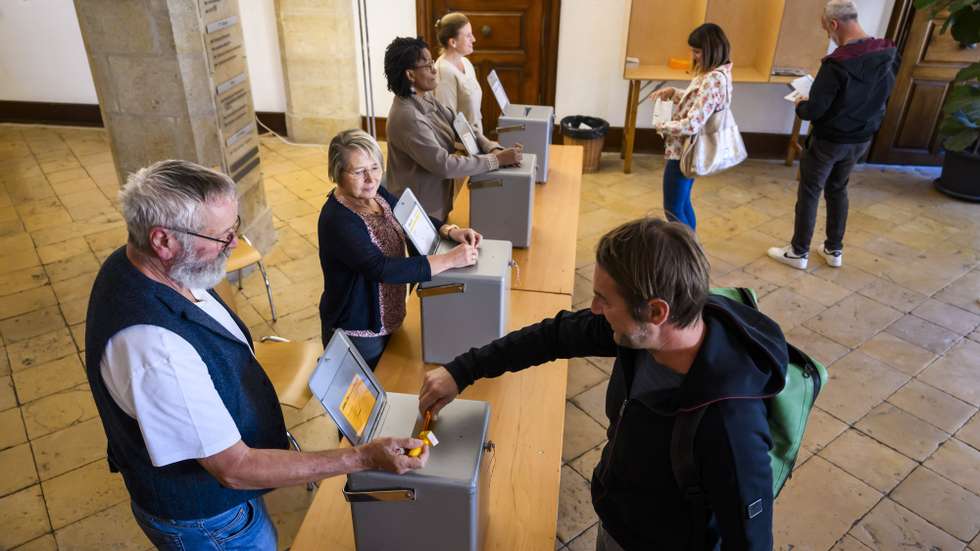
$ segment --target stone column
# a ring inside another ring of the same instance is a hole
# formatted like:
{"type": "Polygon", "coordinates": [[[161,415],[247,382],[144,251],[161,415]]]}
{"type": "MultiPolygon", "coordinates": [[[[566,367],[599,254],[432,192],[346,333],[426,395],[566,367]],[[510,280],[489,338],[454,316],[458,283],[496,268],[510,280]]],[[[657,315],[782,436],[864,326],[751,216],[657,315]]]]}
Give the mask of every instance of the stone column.
{"type": "Polygon", "coordinates": [[[327,143],[340,130],[360,127],[359,92],[356,64],[360,58],[353,31],[356,24],[351,0],[275,0],[277,22],[287,101],[286,124],[290,139],[303,143],[327,143]]]}
{"type": "Polygon", "coordinates": [[[129,173],[158,160],[174,158],[192,161],[229,174],[237,183],[243,231],[263,253],[277,240],[259,169],[259,146],[237,0],[74,0],[105,126],[108,132],[116,168],[123,183],[129,173]]]}

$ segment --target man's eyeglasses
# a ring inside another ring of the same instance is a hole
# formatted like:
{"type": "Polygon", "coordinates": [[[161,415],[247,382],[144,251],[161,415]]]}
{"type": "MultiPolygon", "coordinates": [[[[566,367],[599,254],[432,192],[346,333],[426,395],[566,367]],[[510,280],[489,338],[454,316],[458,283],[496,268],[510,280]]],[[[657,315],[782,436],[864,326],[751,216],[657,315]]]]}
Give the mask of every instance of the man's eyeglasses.
{"type": "Polygon", "coordinates": [[[382,168],[377,165],[369,167],[365,167],[350,171],[345,171],[356,179],[362,182],[366,180],[367,175],[370,174],[373,179],[378,179],[382,173],[382,168]]]}
{"type": "Polygon", "coordinates": [[[222,239],[178,228],[165,228],[169,230],[178,232],[208,240],[221,243],[224,245],[223,250],[227,249],[235,238],[241,226],[241,217],[237,216],[235,225],[226,233],[226,238],[222,239]]]}

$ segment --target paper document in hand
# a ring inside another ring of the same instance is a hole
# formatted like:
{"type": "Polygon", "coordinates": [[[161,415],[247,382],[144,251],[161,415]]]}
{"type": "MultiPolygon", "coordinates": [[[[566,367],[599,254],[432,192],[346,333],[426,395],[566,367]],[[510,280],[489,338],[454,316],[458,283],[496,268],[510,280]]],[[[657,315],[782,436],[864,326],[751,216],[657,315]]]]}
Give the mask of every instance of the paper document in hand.
{"type": "Polygon", "coordinates": [[[658,99],[654,102],[653,111],[652,124],[656,127],[657,125],[666,123],[671,121],[674,107],[673,101],[667,101],[658,99]]]}
{"type": "Polygon", "coordinates": [[[793,90],[783,98],[794,103],[801,98],[808,98],[814,80],[811,75],[808,74],[794,80],[790,84],[793,90]]]}

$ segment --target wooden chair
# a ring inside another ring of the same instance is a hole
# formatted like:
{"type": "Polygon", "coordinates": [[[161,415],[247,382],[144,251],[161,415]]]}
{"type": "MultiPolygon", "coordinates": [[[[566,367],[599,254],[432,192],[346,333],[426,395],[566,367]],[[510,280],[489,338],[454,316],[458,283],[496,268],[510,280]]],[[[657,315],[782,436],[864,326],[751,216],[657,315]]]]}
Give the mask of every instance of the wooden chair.
{"type": "Polygon", "coordinates": [[[266,289],[271,311],[271,315],[273,322],[277,321],[277,315],[273,300],[270,281],[265,267],[262,261],[262,254],[254,247],[246,236],[241,235],[237,246],[232,251],[228,259],[226,266],[226,273],[231,272],[238,272],[238,286],[240,291],[242,288],[242,278],[241,270],[256,263],[262,276],[266,289]]]}
{"type": "MultiPolygon", "coordinates": [[[[322,349],[319,343],[304,341],[292,341],[276,336],[262,336],[259,341],[253,341],[255,357],[268,376],[276,392],[280,404],[298,409],[304,408],[312,396],[307,384],[316,367],[322,349]]],[[[230,308],[237,313],[235,294],[226,278],[215,287],[215,291],[230,308]]],[[[286,435],[291,445],[298,451],[302,451],[298,442],[287,429],[286,435]]],[[[311,491],[318,485],[312,482],[307,484],[307,489],[311,491]]]]}

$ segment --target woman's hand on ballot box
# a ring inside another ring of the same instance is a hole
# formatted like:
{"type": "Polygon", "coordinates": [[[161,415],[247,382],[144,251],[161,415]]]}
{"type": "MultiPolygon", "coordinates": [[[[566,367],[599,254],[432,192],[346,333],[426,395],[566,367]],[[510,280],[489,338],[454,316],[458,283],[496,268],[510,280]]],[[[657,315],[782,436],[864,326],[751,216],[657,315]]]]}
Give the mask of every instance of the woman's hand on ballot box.
{"type": "Polygon", "coordinates": [[[521,144],[515,144],[515,146],[510,148],[505,149],[493,152],[497,159],[500,167],[519,165],[521,163],[523,147],[521,144]]]}
{"type": "Polygon", "coordinates": [[[356,447],[360,460],[361,470],[381,470],[401,474],[421,468],[426,464],[429,454],[429,447],[422,440],[415,438],[401,438],[383,437],[371,441],[366,444],[356,447]],[[417,457],[411,457],[407,454],[408,450],[419,447],[423,448],[421,455],[417,457]]]}
{"type": "Polygon", "coordinates": [[[459,393],[459,388],[451,375],[443,366],[429,371],[425,374],[419,398],[419,410],[423,415],[428,411],[434,416],[445,406],[451,402],[459,393]]]}

